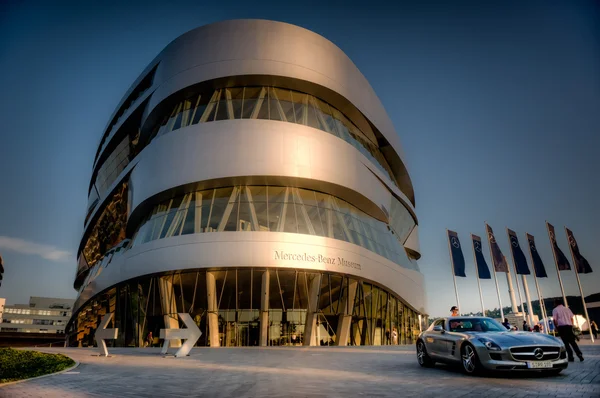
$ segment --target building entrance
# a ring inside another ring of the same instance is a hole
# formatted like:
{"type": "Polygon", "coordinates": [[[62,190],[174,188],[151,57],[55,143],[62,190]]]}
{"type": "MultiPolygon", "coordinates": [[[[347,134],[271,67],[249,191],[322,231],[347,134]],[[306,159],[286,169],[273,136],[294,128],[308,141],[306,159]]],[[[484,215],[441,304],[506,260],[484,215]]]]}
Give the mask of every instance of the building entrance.
{"type": "Polygon", "coordinates": [[[380,345],[411,344],[422,327],[419,323],[418,314],[384,288],[362,280],[338,274],[289,269],[265,269],[234,268],[222,270],[195,270],[156,276],[148,276],[129,281],[98,295],[80,308],[67,329],[70,346],[88,346],[93,344],[93,334],[104,313],[115,312],[115,326],[120,330],[115,345],[144,347],[148,342],[148,335],[152,331],[153,345],[162,344],[157,339],[162,328],[183,328],[176,313],[189,313],[202,332],[197,346],[225,347],[256,346],[380,345]]]}

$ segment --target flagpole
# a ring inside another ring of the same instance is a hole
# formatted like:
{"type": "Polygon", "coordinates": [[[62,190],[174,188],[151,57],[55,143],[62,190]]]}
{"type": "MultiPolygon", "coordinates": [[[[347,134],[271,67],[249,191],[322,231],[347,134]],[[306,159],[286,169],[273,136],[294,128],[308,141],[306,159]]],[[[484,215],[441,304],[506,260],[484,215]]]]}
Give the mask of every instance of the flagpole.
{"type": "Polygon", "coordinates": [[[524,321],[526,321],[526,313],[524,307],[523,301],[520,289],[515,262],[514,261],[514,257],[512,254],[512,249],[511,251],[511,257],[513,257],[513,267],[515,271],[515,279],[517,287],[517,291],[521,307],[521,311],[523,318],[524,321]]]}
{"type": "Polygon", "coordinates": [[[534,316],[532,307],[530,294],[525,274],[521,274],[525,297],[527,303],[529,314],[528,312],[529,326],[531,327],[533,326],[534,316]]]}
{"type": "Polygon", "coordinates": [[[487,223],[485,223],[486,227],[486,234],[488,237],[488,245],[490,249],[490,257],[492,262],[492,266],[497,293],[500,310],[501,318],[501,322],[504,322],[504,318],[505,319],[502,305],[499,287],[493,258],[494,259],[490,240],[490,236],[487,227],[487,223]]]}
{"type": "Polygon", "coordinates": [[[560,287],[563,298],[564,306],[568,308],[568,303],[566,298],[562,281],[559,268],[558,266],[558,262],[554,248],[552,238],[550,234],[550,231],[548,222],[546,220],[546,224],[549,237],[551,245],[551,251],[552,251],[558,277],[560,287]]]}
{"type": "MultiPolygon", "coordinates": [[[[484,303],[482,293],[479,276],[478,267],[475,251],[475,247],[473,245],[473,234],[471,234],[471,241],[473,248],[473,253],[477,279],[479,292],[482,311],[482,316],[486,317],[484,303]]],[[[504,321],[503,319],[502,322],[504,321]]]]}
{"type": "Polygon", "coordinates": [[[452,253],[450,245],[450,238],[448,234],[448,229],[446,229],[446,235],[448,242],[448,246],[451,263],[454,286],[457,304],[457,305],[459,309],[459,314],[460,316],[461,307],[460,305],[458,292],[457,287],[455,271],[454,267],[454,263],[452,255],[452,253]]]}
{"type": "Polygon", "coordinates": [[[526,321],[526,314],[524,306],[518,279],[518,275],[519,275],[517,271],[516,264],[513,251],[512,249],[512,245],[508,228],[506,228],[510,249],[511,256],[513,263],[513,267],[515,271],[515,279],[517,287],[517,290],[518,294],[524,321],[526,321]]]}
{"type": "Polygon", "coordinates": [[[529,242],[528,235],[526,232],[526,239],[528,243],[531,262],[533,267],[534,273],[534,280],[539,300],[540,306],[540,310],[543,318],[544,330],[545,334],[548,334],[548,325],[547,316],[546,312],[545,305],[541,292],[537,278],[537,274],[530,243],[529,242]]]}
{"type": "Polygon", "coordinates": [[[508,289],[509,295],[511,302],[511,307],[514,314],[518,313],[518,307],[516,301],[513,283],[512,280],[511,274],[508,263],[505,256],[503,254],[503,257],[507,264],[507,270],[506,274],[508,289]]]}
{"type": "Polygon", "coordinates": [[[586,305],[583,291],[582,287],[578,273],[577,266],[578,263],[575,258],[572,245],[571,245],[566,227],[565,228],[565,232],[567,236],[568,242],[569,247],[573,261],[574,269],[581,296],[585,315],[588,325],[589,332],[590,334],[591,342],[594,343],[594,339],[593,334],[591,328],[591,324],[586,305]]]}
{"type": "Polygon", "coordinates": [[[495,283],[497,291],[499,305],[500,307],[500,309],[501,319],[503,323],[505,318],[502,305],[499,288],[498,282],[496,274],[495,268],[492,263],[492,265],[494,276],[495,283]]]}

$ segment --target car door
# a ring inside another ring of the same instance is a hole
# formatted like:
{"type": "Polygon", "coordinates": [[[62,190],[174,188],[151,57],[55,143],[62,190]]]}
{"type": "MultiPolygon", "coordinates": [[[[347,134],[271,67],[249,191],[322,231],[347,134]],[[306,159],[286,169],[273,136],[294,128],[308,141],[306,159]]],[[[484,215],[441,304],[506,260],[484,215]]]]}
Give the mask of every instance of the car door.
{"type": "MultiPolygon", "coordinates": [[[[461,361],[460,350],[461,343],[465,338],[464,330],[462,326],[458,328],[453,328],[449,320],[446,324],[446,332],[443,336],[443,341],[440,343],[443,344],[442,355],[443,359],[447,361],[461,361]]],[[[466,319],[462,319],[456,320],[453,319],[452,321],[458,321],[462,325],[466,325],[466,327],[470,328],[470,321],[466,319]]]]}
{"type": "Polygon", "coordinates": [[[446,359],[450,356],[449,348],[451,339],[454,338],[449,330],[448,320],[443,320],[442,327],[443,325],[444,332],[440,334],[440,338],[436,341],[437,345],[436,345],[439,358],[446,359]]]}
{"type": "Polygon", "coordinates": [[[460,352],[459,354],[460,341],[465,337],[462,333],[447,331],[443,337],[443,358],[449,361],[453,361],[460,360],[460,352]]]}
{"type": "Polygon", "coordinates": [[[445,329],[445,319],[440,319],[435,322],[432,329],[428,331],[425,337],[426,346],[428,351],[429,355],[436,358],[441,358],[445,342],[444,338],[445,330],[441,331],[437,331],[433,330],[436,326],[440,326],[445,329]]]}

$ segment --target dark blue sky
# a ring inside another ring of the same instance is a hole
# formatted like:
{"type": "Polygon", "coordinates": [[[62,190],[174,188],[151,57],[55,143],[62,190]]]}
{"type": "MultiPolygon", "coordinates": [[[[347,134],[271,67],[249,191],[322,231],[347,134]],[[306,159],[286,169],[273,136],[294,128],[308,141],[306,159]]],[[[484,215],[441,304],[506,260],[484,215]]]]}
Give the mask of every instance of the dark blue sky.
{"type": "MultiPolygon", "coordinates": [[[[545,297],[560,294],[544,223],[547,219],[557,227],[559,245],[568,253],[563,226],[571,227],[595,273],[583,277],[585,294],[600,291],[600,214],[598,210],[600,162],[600,8],[595,1],[533,2],[439,2],[415,1],[380,6],[375,2],[272,2],[151,2],[120,4],[105,2],[43,2],[5,1],[0,4],[0,247],[7,270],[0,292],[11,303],[27,302],[29,295],[75,297],[72,281],[76,264],[75,254],[82,229],[93,157],[106,121],[131,83],[161,49],[179,35],[198,26],[225,19],[258,18],[278,20],[299,25],[325,36],[345,51],[372,84],[399,132],[415,188],[423,257],[420,264],[426,278],[430,314],[443,315],[454,301],[445,229],[457,230],[465,246],[468,278],[458,280],[463,310],[471,311],[479,308],[468,234],[472,232],[484,236],[484,220],[494,227],[502,250],[509,256],[505,227],[516,230],[523,241],[525,231],[535,235],[550,277],[541,283],[545,297]]],[[[496,306],[494,282],[484,281],[483,286],[488,307],[496,306]]],[[[578,293],[573,272],[562,272],[568,295],[578,293]]],[[[500,278],[504,304],[508,303],[505,278],[500,278]]]]}

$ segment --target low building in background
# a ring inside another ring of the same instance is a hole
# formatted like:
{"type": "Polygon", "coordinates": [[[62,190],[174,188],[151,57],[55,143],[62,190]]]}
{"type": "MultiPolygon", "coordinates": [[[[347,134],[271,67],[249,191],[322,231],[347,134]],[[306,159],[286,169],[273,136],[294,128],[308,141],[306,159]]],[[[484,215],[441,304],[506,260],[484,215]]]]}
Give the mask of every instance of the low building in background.
{"type": "Polygon", "coordinates": [[[37,297],[31,297],[28,304],[5,305],[5,299],[0,297],[0,347],[50,346],[64,345],[65,339],[65,329],[73,309],[75,299],[37,297]]]}
{"type": "MultiPolygon", "coordinates": [[[[30,297],[29,304],[4,305],[3,311],[0,309],[0,332],[43,333],[63,334],[68,321],[71,315],[74,299],[53,298],[39,297],[30,297]]],[[[0,299],[0,307],[1,309],[5,299],[0,299]]]]}

